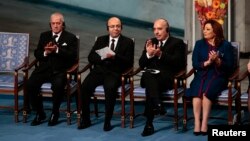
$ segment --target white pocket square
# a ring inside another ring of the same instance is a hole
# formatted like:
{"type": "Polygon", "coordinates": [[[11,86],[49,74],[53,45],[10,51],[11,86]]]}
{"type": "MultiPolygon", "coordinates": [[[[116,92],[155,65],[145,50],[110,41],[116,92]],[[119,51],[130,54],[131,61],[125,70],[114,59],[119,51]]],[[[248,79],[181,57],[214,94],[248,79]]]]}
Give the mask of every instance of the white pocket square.
{"type": "Polygon", "coordinates": [[[67,43],[63,43],[62,46],[67,46],[67,43]]]}

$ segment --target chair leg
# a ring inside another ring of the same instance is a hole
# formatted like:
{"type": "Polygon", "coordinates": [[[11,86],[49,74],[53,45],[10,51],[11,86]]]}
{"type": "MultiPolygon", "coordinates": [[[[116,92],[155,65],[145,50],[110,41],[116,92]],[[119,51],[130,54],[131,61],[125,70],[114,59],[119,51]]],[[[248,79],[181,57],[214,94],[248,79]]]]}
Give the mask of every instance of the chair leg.
{"type": "Polygon", "coordinates": [[[18,116],[18,110],[15,110],[14,114],[15,118],[15,122],[17,123],[19,121],[18,116]]]}
{"type": "Polygon", "coordinates": [[[16,91],[14,95],[15,95],[14,102],[15,100],[14,113],[14,119],[16,123],[19,121],[18,116],[18,111],[19,113],[18,109],[19,111],[18,104],[18,94],[16,91]]]}
{"type": "Polygon", "coordinates": [[[98,110],[97,98],[95,96],[94,99],[94,112],[96,117],[99,117],[98,110]]]}
{"type": "Polygon", "coordinates": [[[68,90],[67,95],[67,111],[66,115],[67,119],[67,125],[70,125],[71,123],[71,99],[70,90],[68,90]]]}
{"type": "Polygon", "coordinates": [[[229,104],[228,107],[228,125],[233,125],[233,120],[232,109],[232,105],[229,104]]]}
{"type": "Polygon", "coordinates": [[[174,124],[175,130],[178,130],[178,103],[174,103],[174,124]]]}
{"type": "Polygon", "coordinates": [[[71,123],[71,112],[67,112],[67,116],[66,114],[67,118],[67,125],[70,125],[71,123]]]}
{"type": "Polygon", "coordinates": [[[121,104],[121,127],[124,128],[125,128],[125,98],[124,94],[122,94],[121,99],[122,99],[121,104]]]}
{"type": "MultiPolygon", "coordinates": [[[[81,97],[80,99],[81,95],[79,91],[77,94],[76,100],[77,106],[77,122],[78,128],[80,126],[81,118],[81,107],[82,103],[81,102],[81,97]]],[[[79,89],[78,88],[78,90],[79,90],[79,89]]]]}
{"type": "Polygon", "coordinates": [[[186,131],[187,129],[187,106],[186,99],[187,98],[183,97],[183,130],[186,131]]]}
{"type": "Polygon", "coordinates": [[[133,128],[134,126],[134,115],[135,111],[134,106],[134,98],[132,94],[130,94],[130,128],[133,128]]]}
{"type": "Polygon", "coordinates": [[[26,123],[27,121],[27,111],[25,109],[23,112],[23,123],[26,123]]]}

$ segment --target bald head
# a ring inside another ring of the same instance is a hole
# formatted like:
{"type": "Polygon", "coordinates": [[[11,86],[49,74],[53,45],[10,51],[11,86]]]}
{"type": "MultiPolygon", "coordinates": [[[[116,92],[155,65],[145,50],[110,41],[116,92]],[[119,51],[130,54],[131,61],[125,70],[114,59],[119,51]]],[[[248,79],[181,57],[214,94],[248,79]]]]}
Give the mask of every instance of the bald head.
{"type": "Polygon", "coordinates": [[[161,26],[167,28],[165,29],[169,28],[169,24],[167,20],[162,18],[158,18],[160,19],[156,19],[154,22],[154,24],[160,24],[161,26]]]}
{"type": "Polygon", "coordinates": [[[121,26],[121,22],[119,18],[117,17],[112,17],[108,19],[107,23],[108,25],[115,22],[120,24],[121,26]]]}
{"type": "Polygon", "coordinates": [[[107,24],[107,29],[109,33],[110,36],[114,38],[118,37],[121,33],[122,28],[122,24],[120,19],[116,17],[112,17],[108,19],[107,24]]]}
{"type": "Polygon", "coordinates": [[[168,21],[162,18],[158,18],[160,19],[156,19],[154,22],[154,26],[153,28],[155,37],[159,40],[162,41],[166,39],[169,35],[169,26],[168,21]]]}

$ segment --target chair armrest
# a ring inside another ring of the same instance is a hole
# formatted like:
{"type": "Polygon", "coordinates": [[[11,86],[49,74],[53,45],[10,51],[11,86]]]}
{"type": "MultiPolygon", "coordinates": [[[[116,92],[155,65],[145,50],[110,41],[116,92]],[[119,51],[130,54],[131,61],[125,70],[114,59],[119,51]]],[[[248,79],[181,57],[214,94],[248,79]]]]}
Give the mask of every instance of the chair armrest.
{"type": "Polygon", "coordinates": [[[189,77],[193,74],[194,74],[195,70],[193,67],[188,73],[185,73],[187,74],[182,77],[183,79],[187,79],[189,77]]]}
{"type": "Polygon", "coordinates": [[[78,62],[77,64],[76,62],[74,65],[67,70],[67,73],[71,73],[76,72],[79,66],[78,62]]]}
{"type": "Polygon", "coordinates": [[[78,71],[77,76],[77,81],[80,86],[81,83],[81,74],[85,72],[89,69],[91,69],[92,65],[93,64],[89,63],[87,65],[78,71]]]}
{"type": "Polygon", "coordinates": [[[238,82],[240,82],[246,78],[249,74],[248,70],[246,70],[235,80],[238,82]]]}
{"type": "Polygon", "coordinates": [[[182,76],[184,76],[186,72],[186,70],[181,70],[181,71],[177,73],[174,77],[177,78],[182,78],[182,76]]]}
{"type": "Polygon", "coordinates": [[[132,72],[131,71],[130,76],[133,76],[139,73],[142,69],[143,68],[137,67],[139,68],[135,69],[136,70],[132,72]]]}
{"type": "Polygon", "coordinates": [[[16,68],[15,69],[16,72],[20,70],[21,69],[26,67],[28,63],[28,58],[27,56],[24,60],[24,61],[21,65],[16,68]]]}
{"type": "Polygon", "coordinates": [[[239,71],[240,73],[239,69],[238,67],[228,79],[230,81],[232,81],[238,78],[236,77],[239,77],[239,71]]]}
{"type": "Polygon", "coordinates": [[[125,70],[122,74],[122,76],[129,76],[129,73],[130,75],[133,71],[133,67],[128,68],[130,69],[125,70]]]}
{"type": "Polygon", "coordinates": [[[28,67],[27,65],[23,70],[24,72],[25,70],[25,72],[29,70],[38,63],[38,60],[37,59],[33,60],[29,65],[28,63],[28,67]]]}
{"type": "Polygon", "coordinates": [[[90,64],[88,64],[83,68],[78,71],[78,74],[80,74],[86,71],[92,67],[92,64],[88,63],[90,64]]]}

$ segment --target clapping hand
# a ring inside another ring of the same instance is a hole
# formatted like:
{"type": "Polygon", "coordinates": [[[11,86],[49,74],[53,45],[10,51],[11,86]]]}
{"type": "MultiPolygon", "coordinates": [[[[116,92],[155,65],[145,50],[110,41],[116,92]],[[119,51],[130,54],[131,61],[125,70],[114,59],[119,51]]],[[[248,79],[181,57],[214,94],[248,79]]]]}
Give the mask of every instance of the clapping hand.
{"type": "Polygon", "coordinates": [[[51,53],[56,51],[57,49],[57,45],[52,43],[53,42],[49,42],[45,47],[44,50],[45,48],[45,53],[47,54],[51,54],[51,53]]]}
{"type": "Polygon", "coordinates": [[[106,56],[106,58],[114,58],[115,55],[110,53],[107,53],[106,56]]]}
{"type": "Polygon", "coordinates": [[[209,54],[209,58],[213,63],[217,58],[218,60],[218,56],[219,57],[217,52],[213,51],[210,51],[209,54]]]}
{"type": "Polygon", "coordinates": [[[248,72],[250,72],[250,60],[247,65],[248,72]]]}
{"type": "Polygon", "coordinates": [[[209,53],[208,60],[204,62],[204,66],[208,66],[214,62],[216,62],[216,64],[220,64],[219,54],[218,53],[214,51],[210,51],[209,53]]]}
{"type": "Polygon", "coordinates": [[[146,45],[146,50],[149,56],[158,56],[158,58],[161,54],[163,52],[161,51],[159,46],[155,44],[153,44],[152,40],[148,39],[150,40],[147,40],[146,45]]]}

